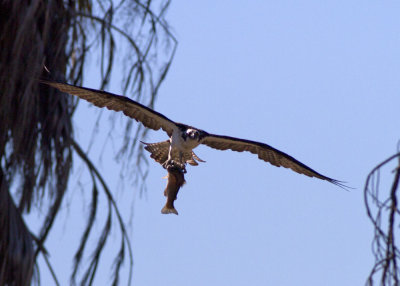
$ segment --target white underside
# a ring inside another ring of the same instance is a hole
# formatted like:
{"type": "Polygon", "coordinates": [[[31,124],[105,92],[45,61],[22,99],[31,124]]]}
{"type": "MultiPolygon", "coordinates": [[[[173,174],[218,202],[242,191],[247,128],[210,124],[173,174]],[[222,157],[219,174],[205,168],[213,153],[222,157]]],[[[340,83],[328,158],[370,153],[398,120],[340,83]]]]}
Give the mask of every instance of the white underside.
{"type": "Polygon", "coordinates": [[[170,147],[168,159],[179,160],[182,164],[182,154],[190,152],[189,153],[200,144],[198,140],[194,140],[187,137],[186,140],[183,139],[180,130],[174,130],[174,131],[171,137],[171,145],[170,147]]]}

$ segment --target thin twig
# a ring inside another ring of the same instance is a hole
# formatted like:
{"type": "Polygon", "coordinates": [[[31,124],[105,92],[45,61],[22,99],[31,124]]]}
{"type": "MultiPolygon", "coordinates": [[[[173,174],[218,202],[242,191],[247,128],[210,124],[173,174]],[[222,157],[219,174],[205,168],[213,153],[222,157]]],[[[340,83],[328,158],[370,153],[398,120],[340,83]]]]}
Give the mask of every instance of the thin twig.
{"type": "Polygon", "coordinates": [[[380,274],[380,285],[399,285],[399,267],[400,251],[396,245],[395,235],[396,223],[396,214],[399,215],[397,192],[399,186],[400,176],[400,151],[379,164],[371,170],[367,177],[364,190],[364,200],[366,207],[368,216],[374,226],[373,251],[375,258],[375,263],[367,280],[366,284],[371,286],[374,285],[374,277],[380,274]],[[396,167],[392,185],[390,191],[389,197],[385,199],[380,198],[379,190],[380,180],[380,172],[381,168],[398,157],[398,166],[396,167]],[[387,230],[385,231],[381,228],[382,221],[386,216],[387,212],[387,230]],[[376,209],[376,213],[374,215],[372,209],[373,205],[376,209]],[[370,197],[373,204],[369,202],[370,197]]]}
{"type": "Polygon", "coordinates": [[[86,164],[90,170],[94,173],[101,184],[109,201],[112,205],[117,216],[120,226],[122,234],[128,246],[129,257],[130,261],[129,280],[129,286],[132,278],[133,260],[133,255],[131,246],[130,241],[128,237],[124,223],[118,207],[116,203],[110,190],[104,180],[102,176],[94,165],[77,143],[76,141],[73,141],[72,144],[73,147],[77,153],[86,164]]]}

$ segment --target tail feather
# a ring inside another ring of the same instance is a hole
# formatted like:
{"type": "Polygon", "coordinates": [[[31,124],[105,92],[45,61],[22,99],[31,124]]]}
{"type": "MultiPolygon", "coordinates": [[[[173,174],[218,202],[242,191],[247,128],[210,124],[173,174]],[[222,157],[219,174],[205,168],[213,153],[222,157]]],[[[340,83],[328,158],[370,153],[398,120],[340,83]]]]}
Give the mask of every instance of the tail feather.
{"type": "MultiPolygon", "coordinates": [[[[154,159],[157,162],[161,164],[165,163],[169,157],[170,145],[170,140],[160,142],[156,143],[148,143],[141,141],[139,141],[145,145],[144,149],[149,152],[150,152],[150,157],[154,159]]],[[[205,161],[201,159],[192,151],[188,151],[183,153],[182,163],[184,164],[188,163],[193,166],[197,166],[198,165],[197,161],[200,162],[205,162],[205,161]]],[[[177,160],[177,157],[172,159],[177,160]]]]}
{"type": "Polygon", "coordinates": [[[165,141],[156,143],[147,143],[140,141],[144,144],[147,145],[143,148],[152,154],[149,156],[159,163],[162,164],[168,159],[169,148],[170,144],[169,139],[165,141]]]}
{"type": "Polygon", "coordinates": [[[200,162],[207,162],[201,159],[192,151],[192,155],[194,159],[200,162]]]}

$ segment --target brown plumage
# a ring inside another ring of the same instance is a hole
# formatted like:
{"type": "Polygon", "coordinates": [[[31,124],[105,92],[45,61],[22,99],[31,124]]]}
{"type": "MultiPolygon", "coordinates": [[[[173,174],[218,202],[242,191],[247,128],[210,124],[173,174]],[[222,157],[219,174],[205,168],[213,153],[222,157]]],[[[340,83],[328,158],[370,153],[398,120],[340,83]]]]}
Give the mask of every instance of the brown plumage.
{"type": "Polygon", "coordinates": [[[169,164],[166,168],[168,172],[168,173],[166,177],[168,179],[166,189],[164,190],[164,194],[167,198],[166,205],[162,208],[161,213],[166,214],[174,213],[174,214],[178,215],[178,213],[174,206],[174,201],[176,200],[179,190],[185,183],[184,174],[182,170],[180,168],[173,164],[169,164]]]}
{"type": "Polygon", "coordinates": [[[125,115],[142,123],[146,127],[156,130],[163,129],[170,137],[175,127],[175,123],[163,115],[141,104],[126,97],[102,91],[93,89],[80,87],[53,81],[40,80],[40,82],[51,86],[58,89],[63,92],[75,95],[89,102],[100,108],[105,107],[110,110],[117,111],[122,111],[125,115]]]}
{"type": "Polygon", "coordinates": [[[293,157],[271,146],[264,143],[234,137],[212,134],[200,129],[185,124],[174,122],[162,114],[155,111],[145,106],[126,97],[106,92],[57,82],[41,81],[43,83],[54,87],[64,92],[70,93],[81,98],[86,100],[99,107],[105,107],[111,110],[120,111],[137,121],[141,122],[144,126],[156,130],[164,130],[170,138],[166,141],[150,144],[146,143],[145,149],[151,153],[151,157],[161,164],[164,168],[173,161],[180,164],[180,169],[184,172],[186,163],[196,166],[198,161],[203,162],[193,153],[193,149],[202,144],[218,150],[230,150],[240,152],[249,152],[256,155],[260,159],[274,166],[288,168],[297,173],[327,181],[345,189],[348,188],[342,182],[322,174],[309,167],[293,157]]]}
{"type": "MultiPolygon", "coordinates": [[[[141,141],[141,143],[147,145],[143,148],[152,154],[149,156],[159,163],[162,164],[167,161],[168,157],[169,150],[171,145],[170,140],[160,142],[156,143],[146,143],[141,141]]],[[[184,152],[183,155],[182,153],[184,162],[188,163],[193,166],[197,166],[198,165],[197,161],[201,162],[205,162],[205,161],[201,159],[192,151],[188,152],[184,152]]]]}

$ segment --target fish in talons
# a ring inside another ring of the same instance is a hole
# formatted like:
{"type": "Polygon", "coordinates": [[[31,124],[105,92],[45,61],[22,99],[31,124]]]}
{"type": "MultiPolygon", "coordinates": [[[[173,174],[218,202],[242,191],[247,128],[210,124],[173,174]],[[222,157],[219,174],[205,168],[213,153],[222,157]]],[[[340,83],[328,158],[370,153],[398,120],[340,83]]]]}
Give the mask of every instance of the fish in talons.
{"type": "Polygon", "coordinates": [[[163,195],[167,197],[166,205],[162,208],[161,213],[164,214],[174,214],[178,215],[178,213],[174,206],[174,202],[176,199],[180,188],[185,184],[184,173],[185,173],[183,168],[173,162],[165,166],[165,167],[168,172],[168,174],[163,178],[167,178],[167,185],[163,195]]]}

